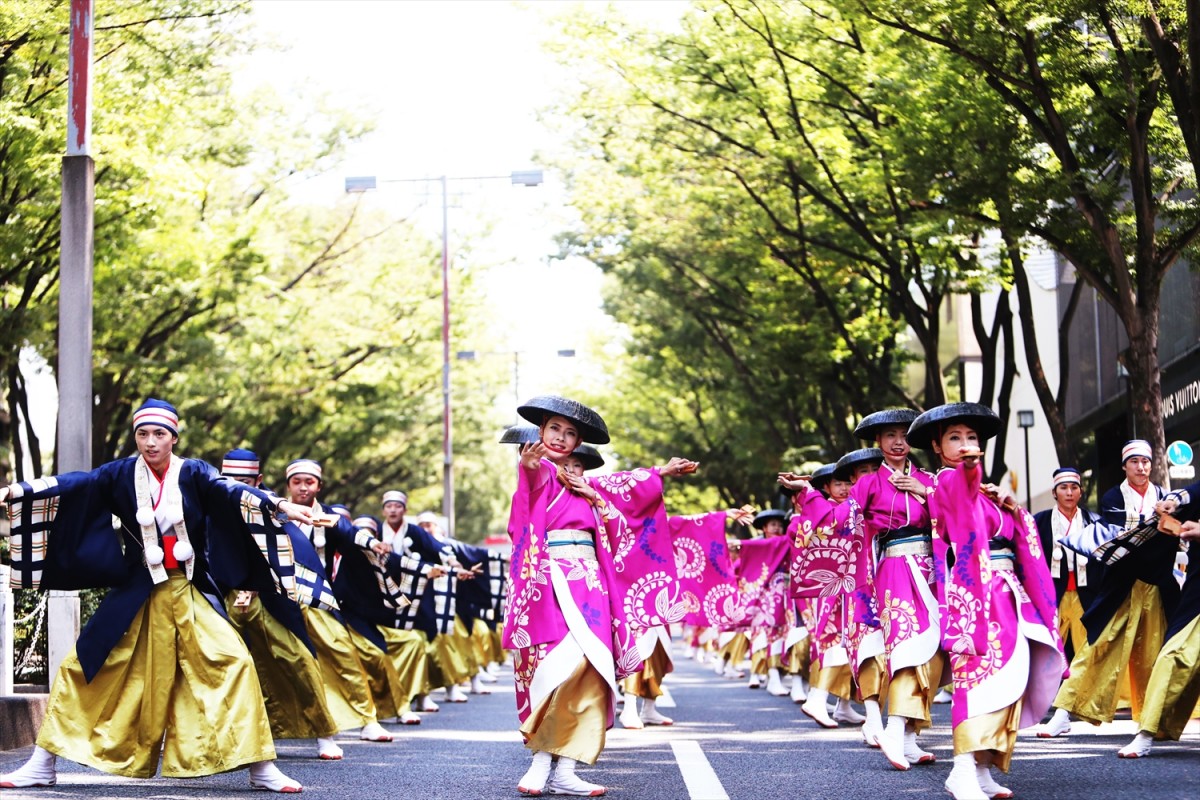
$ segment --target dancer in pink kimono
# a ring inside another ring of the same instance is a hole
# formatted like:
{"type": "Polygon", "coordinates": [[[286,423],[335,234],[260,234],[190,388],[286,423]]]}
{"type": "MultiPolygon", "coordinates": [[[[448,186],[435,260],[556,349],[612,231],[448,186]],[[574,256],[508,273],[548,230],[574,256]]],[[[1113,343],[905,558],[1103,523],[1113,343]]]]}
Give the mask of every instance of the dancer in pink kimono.
{"type": "MultiPolygon", "coordinates": [[[[870,577],[883,634],[888,676],[886,683],[888,726],[876,728],[870,720],[863,728],[864,740],[873,735],[880,749],[895,769],[906,770],[913,764],[934,763],[935,757],[917,745],[917,732],[931,723],[930,705],[943,673],[944,656],[940,651],[940,619],[929,518],[925,496],[934,483],[932,476],[912,465],[906,431],[918,413],[907,409],[888,409],[866,416],[855,429],[858,437],[876,442],[884,461],[879,470],[856,481],[849,495],[863,515],[861,557],[868,561],[863,570],[870,577]]],[[[814,492],[806,504],[806,511],[819,526],[844,524],[849,505],[835,509],[814,492]]],[[[864,699],[869,718],[879,713],[878,702],[864,699]]]]}
{"type": "Polygon", "coordinates": [[[977,403],[955,403],[934,408],[916,417],[906,436],[911,446],[932,449],[943,464],[928,498],[935,550],[944,555],[947,544],[953,557],[944,575],[943,646],[950,657],[953,685],[954,766],[944,786],[956,800],[981,800],[1014,796],[991,777],[991,765],[1008,772],[1018,729],[1038,723],[1048,709],[1067,666],[1057,628],[1055,593],[1033,518],[992,485],[983,485],[982,443],[996,434],[1001,422],[993,410],[977,403]]]}
{"type": "MultiPolygon", "coordinates": [[[[787,535],[792,545],[791,591],[799,606],[801,615],[813,620],[809,633],[811,645],[811,686],[800,710],[824,728],[837,728],[840,720],[851,721],[850,695],[853,691],[852,674],[846,636],[847,628],[846,604],[840,592],[803,591],[797,569],[799,564],[803,563],[818,530],[805,520],[802,510],[805,497],[794,494],[795,476],[788,473],[789,479],[780,481],[786,493],[793,493],[794,513],[789,523],[787,535]],[[831,695],[837,698],[837,705],[831,717],[826,701],[831,695]]],[[[827,498],[835,507],[848,498],[851,486],[847,480],[835,478],[836,464],[830,463],[815,470],[808,483],[814,492],[827,498]]]]}
{"type": "Polygon", "coordinates": [[[765,509],[755,516],[753,524],[763,535],[742,542],[737,572],[744,582],[750,626],[749,630],[751,661],[748,689],[760,689],[765,678],[768,693],[775,696],[788,694],[783,685],[780,671],[784,641],[793,621],[788,612],[790,597],[788,589],[790,554],[790,540],[784,536],[786,514],[780,509],[765,509]]]}
{"type": "Polygon", "coordinates": [[[533,762],[518,784],[518,792],[536,797],[544,793],[599,797],[607,790],[574,774],[577,762],[594,763],[603,749],[606,729],[612,726],[618,681],[642,667],[636,639],[653,627],[681,621],[687,606],[681,601],[669,529],[662,501],[662,476],[694,473],[697,463],[675,457],[665,466],[591,478],[571,474],[560,467],[582,441],[603,445],[610,440],[602,417],[582,404],[556,396],[540,396],[519,407],[520,416],[540,426],[540,441],[523,448],[509,524],[513,545],[504,646],[515,651],[516,696],[521,729],[533,762]],[[558,757],[558,765],[550,778],[553,755],[558,757]]]}

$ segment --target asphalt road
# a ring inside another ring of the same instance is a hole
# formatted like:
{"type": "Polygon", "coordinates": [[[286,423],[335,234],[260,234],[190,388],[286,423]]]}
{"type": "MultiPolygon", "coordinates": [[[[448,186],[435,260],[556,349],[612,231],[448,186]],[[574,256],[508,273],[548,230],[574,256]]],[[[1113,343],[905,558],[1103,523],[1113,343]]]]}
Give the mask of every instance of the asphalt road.
{"type": "MultiPolygon", "coordinates": [[[[624,730],[619,725],[609,732],[607,747],[598,764],[579,770],[582,777],[608,786],[610,797],[656,800],[761,800],[805,798],[866,798],[870,800],[945,796],[942,784],[950,769],[952,750],[948,706],[935,707],[935,726],[921,737],[922,746],[938,755],[938,763],[897,773],[878,752],[863,746],[857,728],[819,729],[789,699],[746,688],[745,682],[720,679],[707,668],[677,656],[676,671],[667,681],[677,707],[663,711],[677,720],[673,727],[624,730]],[[697,783],[689,789],[684,773],[697,783]],[[714,775],[704,783],[708,766],[714,775]]],[[[398,738],[391,744],[364,743],[350,736],[338,737],[347,757],[339,762],[319,762],[312,742],[277,742],[280,768],[304,784],[304,795],[355,800],[464,800],[520,797],[514,789],[529,760],[517,733],[510,671],[504,670],[492,696],[475,696],[465,705],[444,704],[418,727],[389,726],[398,738]]],[[[1077,722],[1070,737],[1045,741],[1023,733],[1018,743],[1012,771],[1000,780],[1026,800],[1097,800],[1101,798],[1195,799],[1200,796],[1200,728],[1194,720],[1179,743],[1157,743],[1150,758],[1128,762],[1114,755],[1133,735],[1135,726],[1128,718],[1098,728],[1077,722]]],[[[228,798],[251,792],[245,770],[195,780],[134,780],[115,777],[59,760],[59,785],[42,790],[0,790],[0,798],[228,798]]],[[[0,752],[0,773],[22,764],[30,750],[0,752]]]]}

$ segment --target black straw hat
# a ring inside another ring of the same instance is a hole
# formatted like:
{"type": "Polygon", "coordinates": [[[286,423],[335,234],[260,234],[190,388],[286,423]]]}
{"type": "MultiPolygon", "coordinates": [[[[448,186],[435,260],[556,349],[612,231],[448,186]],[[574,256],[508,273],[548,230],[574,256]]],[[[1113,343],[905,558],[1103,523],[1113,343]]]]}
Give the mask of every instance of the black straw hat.
{"type": "Polygon", "coordinates": [[[879,432],[886,428],[900,426],[907,429],[918,416],[918,412],[907,408],[894,408],[875,412],[863,418],[854,431],[856,436],[866,441],[874,441],[879,432]]]}
{"type": "Polygon", "coordinates": [[[517,408],[518,414],[523,418],[540,427],[547,416],[563,416],[575,424],[583,441],[594,444],[607,444],[610,440],[607,427],[601,416],[588,407],[576,401],[553,395],[535,396],[517,408]]]}
{"type": "Polygon", "coordinates": [[[584,470],[588,471],[602,467],[605,463],[603,457],[595,447],[587,444],[581,444],[572,452],[572,456],[578,458],[583,464],[584,470]]]}
{"type": "Polygon", "coordinates": [[[516,444],[520,445],[536,443],[539,439],[539,427],[523,423],[519,423],[505,428],[499,440],[500,444],[516,444]]]}
{"type": "Polygon", "coordinates": [[[964,424],[973,429],[979,437],[981,442],[996,436],[1000,427],[1000,419],[992,409],[982,404],[965,402],[947,404],[933,408],[919,415],[912,423],[909,429],[907,438],[911,446],[931,450],[934,438],[947,426],[953,424],[964,424]]]}
{"type": "Polygon", "coordinates": [[[767,522],[773,519],[777,519],[782,523],[786,522],[786,515],[784,511],[779,509],[765,509],[757,514],[752,523],[754,527],[760,530],[765,529],[767,522]]]}
{"type": "Polygon", "coordinates": [[[859,465],[874,462],[878,464],[883,462],[883,453],[879,448],[871,447],[852,451],[842,456],[836,463],[833,475],[836,480],[849,481],[854,468],[859,465]]]}
{"type": "Polygon", "coordinates": [[[829,463],[823,465],[814,471],[810,479],[810,485],[819,491],[823,491],[826,486],[830,483],[834,476],[834,471],[837,465],[833,463],[829,463]]]}

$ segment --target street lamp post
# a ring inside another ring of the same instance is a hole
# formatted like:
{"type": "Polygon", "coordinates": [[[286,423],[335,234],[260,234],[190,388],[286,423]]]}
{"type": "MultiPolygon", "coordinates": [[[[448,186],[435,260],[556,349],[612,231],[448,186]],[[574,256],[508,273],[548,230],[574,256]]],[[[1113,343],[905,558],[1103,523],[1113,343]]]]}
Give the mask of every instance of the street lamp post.
{"type": "Polygon", "coordinates": [[[1034,425],[1035,419],[1035,414],[1033,410],[1020,410],[1018,413],[1018,426],[1024,430],[1025,460],[1025,469],[1026,491],[1027,496],[1026,505],[1026,510],[1032,513],[1031,496],[1030,458],[1029,439],[1029,429],[1034,425]]]}
{"type": "Polygon", "coordinates": [[[443,446],[443,515],[447,521],[447,533],[452,536],[455,529],[454,503],[453,447],[450,340],[450,273],[448,213],[448,181],[477,181],[502,179],[511,180],[512,185],[531,187],[541,185],[543,178],[542,170],[513,171],[508,175],[495,175],[464,177],[450,177],[446,176],[379,180],[374,176],[346,177],[344,187],[345,193],[361,193],[376,189],[378,183],[392,183],[439,182],[441,191],[442,297],[442,344],[443,446]]]}

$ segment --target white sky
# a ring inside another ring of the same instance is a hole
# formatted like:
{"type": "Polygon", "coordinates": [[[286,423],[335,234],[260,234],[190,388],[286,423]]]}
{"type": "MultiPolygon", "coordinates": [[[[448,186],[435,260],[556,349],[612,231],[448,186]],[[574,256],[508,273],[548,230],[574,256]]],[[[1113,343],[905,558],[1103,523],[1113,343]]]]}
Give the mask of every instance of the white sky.
{"type": "MultiPolygon", "coordinates": [[[[549,30],[548,19],[577,5],[600,9],[612,4],[625,16],[651,25],[670,25],[688,6],[681,0],[627,0],[615,3],[509,2],[502,0],[256,0],[253,7],[256,23],[272,33],[283,52],[254,56],[254,79],[274,83],[280,90],[329,92],[338,103],[371,109],[376,131],[349,152],[339,172],[306,181],[296,189],[310,202],[335,202],[343,195],[343,177],[369,175],[396,180],[437,176],[500,176],[536,167],[534,155],[555,145],[537,119],[538,110],[550,104],[561,76],[541,45],[549,30]]],[[[589,347],[611,327],[599,308],[600,273],[585,262],[547,262],[555,248],[552,238],[570,219],[560,179],[549,171],[541,188],[512,187],[507,180],[452,184],[450,218],[452,258],[456,241],[474,233],[475,264],[499,264],[482,277],[489,297],[507,311],[502,329],[481,330],[452,343],[452,350],[521,351],[520,395],[554,391],[560,377],[573,382],[587,365],[589,347]],[[541,290],[549,276],[559,276],[587,305],[550,337],[540,315],[521,315],[519,306],[547,307],[558,301],[541,290]],[[557,349],[575,349],[580,356],[572,362],[555,358],[557,349]],[[492,232],[482,241],[478,233],[486,223],[492,232]]],[[[401,216],[413,215],[434,239],[441,233],[440,198],[436,184],[391,183],[364,200],[401,216]]]]}
{"type": "MultiPolygon", "coordinates": [[[[253,18],[262,36],[275,42],[279,51],[255,53],[239,77],[247,88],[258,83],[271,83],[280,92],[326,94],[343,107],[362,108],[374,118],[375,133],[349,151],[340,170],[297,184],[294,189],[305,202],[334,204],[342,199],[345,176],[374,175],[384,178],[497,175],[534,168],[536,152],[553,147],[552,135],[537,122],[538,110],[550,104],[561,76],[541,45],[550,30],[548,19],[577,5],[597,9],[613,6],[625,17],[648,25],[671,26],[687,8],[687,0],[619,0],[615,2],[535,0],[518,3],[501,0],[253,0],[253,18]]],[[[499,264],[481,276],[490,298],[504,310],[505,328],[481,330],[452,343],[452,350],[498,351],[510,366],[514,349],[520,351],[520,396],[559,391],[561,381],[578,384],[590,365],[590,348],[611,337],[611,324],[599,308],[600,272],[586,262],[554,262],[552,274],[547,259],[556,250],[552,239],[570,217],[560,179],[549,171],[541,188],[510,187],[508,180],[457,184],[459,192],[451,191],[451,245],[472,234],[478,264],[499,264]],[[561,308],[561,298],[545,290],[548,276],[555,276],[586,304],[548,335],[542,309],[561,308]],[[563,361],[554,355],[558,349],[576,349],[578,358],[563,361]],[[480,240],[485,224],[493,233],[480,240]]],[[[441,229],[440,198],[434,185],[392,183],[364,199],[398,216],[414,216],[435,240],[441,229]]],[[[56,395],[50,370],[43,370],[42,379],[33,378],[47,400],[34,421],[45,448],[53,447],[56,395]]],[[[498,394],[506,407],[515,387],[506,387],[498,394]]]]}

